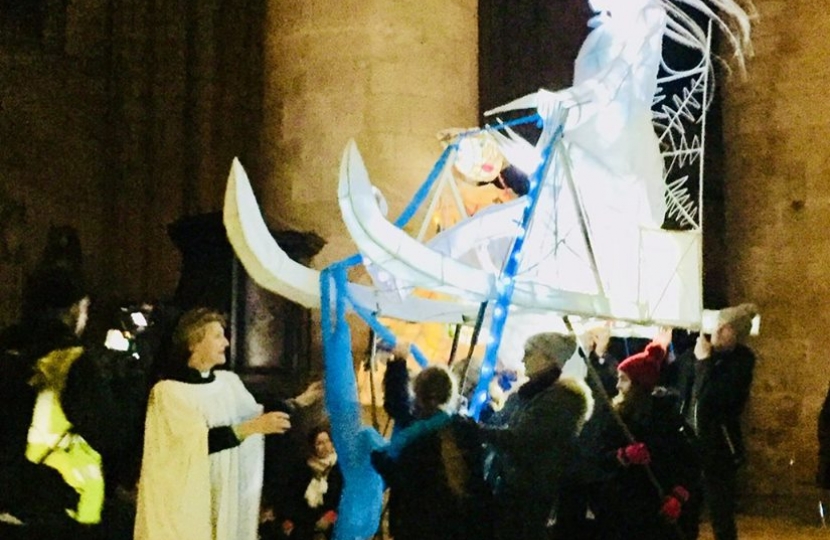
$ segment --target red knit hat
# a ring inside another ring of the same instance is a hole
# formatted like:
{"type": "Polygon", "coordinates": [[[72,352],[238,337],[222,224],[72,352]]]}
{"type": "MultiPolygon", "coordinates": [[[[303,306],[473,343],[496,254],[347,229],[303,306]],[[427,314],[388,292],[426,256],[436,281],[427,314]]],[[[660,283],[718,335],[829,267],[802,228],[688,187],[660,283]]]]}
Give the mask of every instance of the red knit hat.
{"type": "Polygon", "coordinates": [[[621,362],[618,366],[618,370],[625,372],[634,384],[650,391],[656,386],[659,381],[659,377],[661,368],[666,355],[666,350],[662,344],[654,342],[648,344],[642,352],[630,356],[621,362]]]}

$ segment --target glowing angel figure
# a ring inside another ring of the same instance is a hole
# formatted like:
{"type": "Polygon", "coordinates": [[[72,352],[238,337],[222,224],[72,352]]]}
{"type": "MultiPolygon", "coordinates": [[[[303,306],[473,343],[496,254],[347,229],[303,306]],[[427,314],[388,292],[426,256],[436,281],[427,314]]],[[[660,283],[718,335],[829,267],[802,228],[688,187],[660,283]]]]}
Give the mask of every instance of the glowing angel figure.
{"type": "MultiPolygon", "coordinates": [[[[589,22],[593,29],[583,44],[576,59],[573,86],[553,92],[544,89],[488,112],[492,114],[515,109],[536,108],[546,127],[536,148],[547,145],[551,129],[559,120],[562,108],[568,111],[564,123],[563,148],[590,231],[593,252],[608,295],[636,301],[639,276],[635,270],[642,262],[642,232],[659,230],[666,213],[666,188],[660,144],[654,130],[652,107],[658,88],[658,74],[661,65],[664,36],[707,53],[705,33],[685,12],[672,2],[657,0],[589,0],[591,7],[598,14],[589,22]]],[[[738,39],[703,0],[680,0],[712,18],[725,29],[743,67],[742,43],[748,43],[749,18],[732,0],[720,0],[711,3],[737,21],[742,33],[738,39]]]]}
{"type": "MultiPolygon", "coordinates": [[[[596,26],[584,43],[575,62],[574,86],[555,92],[543,90],[493,110],[489,114],[520,108],[536,107],[546,126],[556,121],[562,107],[567,110],[564,128],[564,139],[580,192],[591,195],[583,198],[594,228],[598,228],[597,221],[661,226],[665,211],[663,162],[652,123],[651,104],[657,89],[657,75],[662,55],[662,40],[667,14],[661,4],[650,0],[606,1],[592,0],[590,5],[600,14],[591,21],[596,26]]],[[[541,144],[548,142],[544,135],[541,144]]]]}
{"type": "MultiPolygon", "coordinates": [[[[589,24],[594,28],[583,44],[575,61],[574,82],[570,88],[554,92],[543,90],[487,112],[491,114],[516,109],[537,108],[546,126],[557,120],[560,108],[568,110],[564,131],[567,151],[581,192],[594,229],[621,223],[657,227],[662,224],[666,208],[662,158],[652,122],[652,106],[657,89],[658,72],[663,60],[662,49],[664,35],[684,45],[706,52],[706,38],[702,28],[675,4],[664,0],[588,0],[596,15],[589,24]]],[[[743,49],[748,46],[749,24],[747,15],[733,0],[715,0],[709,3],[738,22],[740,33],[737,37],[703,0],[679,0],[707,15],[725,30],[730,42],[734,45],[739,63],[743,68],[743,49]]],[[[547,129],[540,144],[544,146],[550,133],[547,129]]]]}
{"type": "Polygon", "coordinates": [[[592,0],[590,5],[598,14],[591,22],[594,28],[582,46],[576,60],[573,87],[555,92],[542,90],[489,112],[494,113],[521,108],[536,107],[545,125],[538,147],[543,148],[549,142],[550,128],[560,120],[562,109],[566,110],[561,151],[566,154],[577,197],[583,209],[593,254],[593,264],[602,284],[602,292],[612,297],[636,303],[638,293],[640,228],[660,228],[666,210],[663,160],[652,122],[651,105],[657,89],[657,77],[661,61],[663,33],[668,16],[662,3],[651,0],[604,1],[592,0]]]}
{"type": "MultiPolygon", "coordinates": [[[[512,305],[687,327],[700,321],[700,233],[682,235],[660,229],[666,210],[666,190],[660,144],[654,130],[652,110],[661,63],[664,36],[703,53],[709,63],[707,32],[681,8],[671,2],[658,0],[591,1],[598,14],[592,21],[593,30],[586,40],[576,61],[574,86],[555,92],[542,90],[490,112],[536,107],[544,122],[543,133],[535,148],[524,141],[525,149],[537,152],[534,159],[512,159],[507,143],[503,149],[510,162],[538,163],[562,123],[563,133],[542,184],[541,199],[525,241],[525,263],[517,273],[512,305]],[[579,275],[595,275],[593,292],[579,275]],[[576,222],[585,233],[566,236],[562,231],[574,230],[576,222]],[[561,281],[548,279],[558,273],[561,281]]],[[[488,231],[498,231],[502,238],[509,237],[526,202],[518,200],[468,218],[442,234],[426,246],[391,228],[371,210],[370,186],[357,187],[364,171],[341,179],[340,197],[344,220],[363,255],[408,286],[443,290],[469,299],[493,298],[481,270],[494,279],[500,264],[488,231]],[[492,264],[475,264],[484,241],[493,258],[492,264]],[[469,279],[454,280],[461,274],[469,279]]],[[[749,15],[732,0],[677,0],[707,16],[723,30],[743,67],[743,52],[748,45],[749,15]],[[723,17],[736,24],[737,34],[730,30],[723,17]]],[[[509,141],[516,151],[522,145],[514,138],[509,141]]]]}

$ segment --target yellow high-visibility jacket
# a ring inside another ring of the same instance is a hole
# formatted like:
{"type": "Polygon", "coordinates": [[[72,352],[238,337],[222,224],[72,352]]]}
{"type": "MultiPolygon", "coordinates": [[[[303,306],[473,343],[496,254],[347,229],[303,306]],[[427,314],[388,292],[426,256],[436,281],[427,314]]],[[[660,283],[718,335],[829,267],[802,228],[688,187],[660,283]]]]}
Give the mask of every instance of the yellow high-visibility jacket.
{"type": "Polygon", "coordinates": [[[60,473],[65,482],[79,494],[78,508],[66,509],[70,517],[83,524],[96,524],[100,522],[104,498],[104,484],[101,457],[80,434],[72,433],[72,425],[65,416],[60,399],[67,375],[72,365],[84,352],[82,346],[53,351],[39,360],[30,383],[39,390],[27,439],[26,458],[31,462],[51,467],[60,473]]]}

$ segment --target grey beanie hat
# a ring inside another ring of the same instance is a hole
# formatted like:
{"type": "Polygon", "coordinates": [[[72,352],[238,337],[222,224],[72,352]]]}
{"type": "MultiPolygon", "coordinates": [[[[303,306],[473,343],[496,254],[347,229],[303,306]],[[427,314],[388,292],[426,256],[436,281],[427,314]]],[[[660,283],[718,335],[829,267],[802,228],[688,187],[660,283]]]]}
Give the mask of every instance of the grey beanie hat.
{"type": "Polygon", "coordinates": [[[718,317],[718,326],[727,325],[727,324],[733,328],[739,341],[746,339],[749,335],[752,327],[752,320],[758,313],[757,307],[751,303],[744,303],[737,306],[729,307],[720,310],[718,317]]]}
{"type": "Polygon", "coordinates": [[[574,337],[553,332],[547,332],[534,335],[527,339],[524,346],[525,354],[524,358],[526,373],[529,376],[542,370],[555,363],[561,368],[564,364],[573,354],[576,348],[576,341],[574,337]]]}

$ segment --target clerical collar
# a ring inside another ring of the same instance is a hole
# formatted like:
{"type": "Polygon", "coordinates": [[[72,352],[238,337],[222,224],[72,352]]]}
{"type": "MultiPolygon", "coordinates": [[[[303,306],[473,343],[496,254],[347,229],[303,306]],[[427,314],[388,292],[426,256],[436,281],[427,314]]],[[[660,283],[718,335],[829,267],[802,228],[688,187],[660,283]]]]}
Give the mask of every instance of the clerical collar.
{"type": "Polygon", "coordinates": [[[215,380],[215,375],[212,371],[202,372],[188,366],[187,368],[173,377],[174,380],[191,384],[204,384],[212,382],[215,380]]]}

